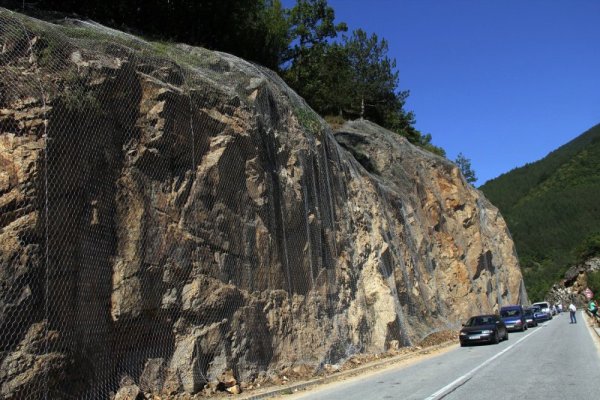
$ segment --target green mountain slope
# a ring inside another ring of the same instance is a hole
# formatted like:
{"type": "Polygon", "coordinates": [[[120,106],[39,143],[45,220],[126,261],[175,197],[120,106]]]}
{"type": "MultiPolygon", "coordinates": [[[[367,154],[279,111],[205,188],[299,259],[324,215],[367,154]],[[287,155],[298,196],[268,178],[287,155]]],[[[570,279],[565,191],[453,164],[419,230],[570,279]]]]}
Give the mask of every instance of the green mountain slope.
{"type": "Polygon", "coordinates": [[[530,298],[541,299],[552,284],[560,279],[574,258],[574,249],[593,233],[600,231],[600,123],[540,160],[516,169],[487,182],[480,188],[492,203],[499,207],[506,220],[516,245],[525,277],[525,282],[530,298]]]}

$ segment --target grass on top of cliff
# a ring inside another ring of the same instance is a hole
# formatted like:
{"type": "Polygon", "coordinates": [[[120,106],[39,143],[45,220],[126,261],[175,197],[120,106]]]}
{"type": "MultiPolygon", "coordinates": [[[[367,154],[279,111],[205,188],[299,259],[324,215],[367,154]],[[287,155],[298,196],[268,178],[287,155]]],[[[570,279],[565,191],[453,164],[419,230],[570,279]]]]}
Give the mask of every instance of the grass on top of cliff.
{"type": "Polygon", "coordinates": [[[343,117],[344,116],[336,115],[325,115],[323,118],[329,125],[333,131],[334,131],[342,127],[346,121],[343,117]]]}
{"type": "Polygon", "coordinates": [[[317,113],[308,107],[303,107],[299,106],[294,108],[294,112],[297,118],[299,123],[309,132],[318,137],[323,131],[323,127],[320,119],[317,113]]]}
{"type": "Polygon", "coordinates": [[[39,41],[37,45],[31,48],[35,51],[40,66],[56,70],[62,68],[69,59],[70,53],[78,49],[86,49],[100,53],[113,54],[117,49],[131,57],[146,58],[150,60],[158,60],[198,67],[213,67],[218,57],[211,52],[202,48],[190,47],[194,51],[189,51],[179,48],[179,43],[162,40],[158,41],[120,31],[89,21],[85,21],[69,18],[58,19],[54,14],[44,15],[35,15],[46,19],[37,19],[17,13],[9,13],[5,12],[0,13],[4,24],[1,36],[5,43],[12,43],[18,40],[39,41]]]}

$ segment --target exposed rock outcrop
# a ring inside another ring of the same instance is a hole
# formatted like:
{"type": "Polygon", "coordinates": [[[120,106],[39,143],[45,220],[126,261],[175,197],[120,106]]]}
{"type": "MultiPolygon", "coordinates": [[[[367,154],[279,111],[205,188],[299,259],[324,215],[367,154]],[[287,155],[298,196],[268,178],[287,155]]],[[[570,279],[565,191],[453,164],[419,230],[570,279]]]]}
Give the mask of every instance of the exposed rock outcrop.
{"type": "Polygon", "coordinates": [[[546,298],[552,303],[557,304],[562,303],[565,308],[571,302],[580,307],[586,306],[588,301],[583,291],[588,287],[588,274],[594,272],[600,271],[600,257],[592,257],[587,260],[578,264],[572,266],[565,274],[564,279],[553,285],[546,298]]]}
{"type": "Polygon", "coordinates": [[[418,341],[431,332],[456,326],[471,313],[496,311],[500,304],[527,301],[512,240],[497,209],[465,181],[454,164],[410,145],[405,139],[367,122],[351,122],[334,135],[319,117],[272,72],[226,54],[180,45],[166,48],[90,24],[64,20],[63,27],[37,21],[0,9],[0,293],[0,387],[5,398],[16,398],[26,389],[32,398],[43,396],[36,379],[22,380],[17,392],[13,377],[24,373],[11,360],[26,359],[21,365],[35,374],[37,364],[53,361],[43,372],[70,380],[46,379],[46,388],[54,398],[73,396],[136,398],[142,393],[196,393],[231,369],[231,388],[273,370],[302,364],[314,369],[361,352],[379,352],[418,341]],[[32,329],[45,336],[45,347],[28,351],[32,329]]]}

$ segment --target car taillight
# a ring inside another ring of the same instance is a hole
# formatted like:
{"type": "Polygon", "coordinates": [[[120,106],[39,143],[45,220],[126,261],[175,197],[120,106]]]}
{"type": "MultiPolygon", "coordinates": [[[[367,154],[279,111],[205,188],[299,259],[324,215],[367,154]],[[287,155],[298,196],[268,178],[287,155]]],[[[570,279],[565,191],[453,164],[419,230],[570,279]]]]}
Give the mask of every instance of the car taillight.
{"type": "Polygon", "coordinates": [[[516,323],[516,324],[520,324],[523,322],[521,320],[517,320],[516,323]]]}

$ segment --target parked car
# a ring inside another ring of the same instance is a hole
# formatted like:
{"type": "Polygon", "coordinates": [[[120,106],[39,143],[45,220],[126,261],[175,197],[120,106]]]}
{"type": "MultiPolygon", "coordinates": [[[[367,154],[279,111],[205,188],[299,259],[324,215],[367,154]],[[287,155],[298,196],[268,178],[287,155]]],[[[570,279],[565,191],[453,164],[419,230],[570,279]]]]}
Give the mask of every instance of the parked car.
{"type": "Polygon", "coordinates": [[[506,327],[509,331],[514,330],[523,331],[527,330],[527,323],[524,316],[523,307],[520,305],[509,305],[501,308],[500,312],[500,316],[506,327]]]}
{"type": "Polygon", "coordinates": [[[548,320],[549,320],[549,315],[546,313],[541,311],[540,307],[538,306],[533,306],[529,308],[533,311],[532,312],[535,320],[539,325],[540,322],[544,322],[548,320]]]}
{"type": "Polygon", "coordinates": [[[523,311],[527,326],[530,327],[534,327],[538,326],[538,323],[534,316],[534,312],[532,308],[524,308],[523,311]]]}
{"type": "Polygon", "coordinates": [[[508,340],[508,331],[504,322],[500,319],[498,315],[479,315],[471,317],[465,324],[464,323],[459,335],[460,345],[463,346],[474,343],[492,343],[496,344],[503,340],[508,340]]]}
{"type": "Polygon", "coordinates": [[[539,302],[533,303],[532,307],[539,307],[541,312],[545,314],[544,320],[549,320],[553,319],[552,312],[549,302],[543,302],[539,302]]]}

